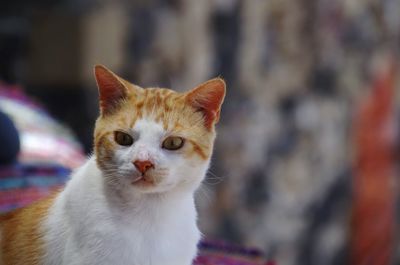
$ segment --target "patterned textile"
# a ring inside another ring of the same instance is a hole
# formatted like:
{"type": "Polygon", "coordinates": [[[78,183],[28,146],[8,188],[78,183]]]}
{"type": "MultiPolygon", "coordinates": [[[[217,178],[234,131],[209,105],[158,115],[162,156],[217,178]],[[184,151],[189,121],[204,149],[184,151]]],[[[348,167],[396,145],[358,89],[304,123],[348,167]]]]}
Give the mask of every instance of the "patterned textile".
{"type": "Polygon", "coordinates": [[[239,246],[232,245],[224,242],[216,241],[203,240],[199,245],[200,254],[194,262],[194,265],[260,265],[275,265],[275,263],[265,261],[262,253],[258,249],[246,248],[239,246]]]}
{"type": "Polygon", "coordinates": [[[83,163],[84,159],[83,149],[77,141],[70,130],[65,126],[51,117],[44,109],[41,105],[34,101],[24,94],[20,88],[16,86],[8,86],[0,84],[0,109],[9,116],[11,117],[20,133],[21,145],[21,152],[19,156],[19,161],[28,163],[37,162],[46,162],[50,161],[55,162],[69,168],[74,168],[83,163]]]}
{"type": "Polygon", "coordinates": [[[15,164],[15,165],[4,167],[0,167],[0,213],[9,211],[18,208],[26,206],[34,202],[47,196],[62,187],[68,179],[71,170],[60,165],[50,164],[38,164],[34,165],[24,164],[15,164]]]}
{"type": "Polygon", "coordinates": [[[51,117],[39,103],[33,100],[28,96],[17,86],[11,86],[0,83],[0,109],[8,115],[13,120],[19,132],[21,141],[21,151],[19,155],[18,162],[12,165],[0,167],[0,212],[4,212],[28,205],[35,201],[47,196],[65,184],[72,168],[76,167],[83,163],[84,157],[81,146],[76,140],[70,130],[51,117]]]}

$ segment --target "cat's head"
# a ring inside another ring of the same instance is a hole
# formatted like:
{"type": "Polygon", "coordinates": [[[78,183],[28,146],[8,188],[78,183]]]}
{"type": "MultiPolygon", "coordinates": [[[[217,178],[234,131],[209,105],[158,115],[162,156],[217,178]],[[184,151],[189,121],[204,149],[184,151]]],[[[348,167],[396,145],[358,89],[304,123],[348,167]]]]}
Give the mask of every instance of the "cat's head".
{"type": "Polygon", "coordinates": [[[146,193],[164,192],[178,188],[194,190],[200,184],[207,170],[212,152],[215,135],[214,125],[218,122],[221,107],[225,94],[225,82],[219,78],[210,80],[185,93],[179,93],[168,89],[158,88],[142,88],[124,80],[102,66],[95,66],[95,74],[100,96],[100,116],[96,123],[94,139],[97,164],[102,171],[107,185],[116,189],[129,189],[146,193]]]}

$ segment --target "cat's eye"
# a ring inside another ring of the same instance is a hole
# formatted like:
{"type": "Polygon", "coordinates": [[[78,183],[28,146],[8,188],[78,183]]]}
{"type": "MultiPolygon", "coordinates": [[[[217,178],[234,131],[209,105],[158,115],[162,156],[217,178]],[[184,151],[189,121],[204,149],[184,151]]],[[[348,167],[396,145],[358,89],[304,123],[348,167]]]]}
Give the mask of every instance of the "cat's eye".
{"type": "Polygon", "coordinates": [[[170,136],[164,140],[162,144],[162,148],[169,150],[177,150],[183,147],[184,143],[184,139],[180,137],[176,136],[170,136]]]}
{"type": "Polygon", "coordinates": [[[115,141],[120,145],[125,146],[129,146],[133,144],[133,140],[134,141],[132,136],[124,132],[120,131],[115,131],[114,136],[115,141]]]}

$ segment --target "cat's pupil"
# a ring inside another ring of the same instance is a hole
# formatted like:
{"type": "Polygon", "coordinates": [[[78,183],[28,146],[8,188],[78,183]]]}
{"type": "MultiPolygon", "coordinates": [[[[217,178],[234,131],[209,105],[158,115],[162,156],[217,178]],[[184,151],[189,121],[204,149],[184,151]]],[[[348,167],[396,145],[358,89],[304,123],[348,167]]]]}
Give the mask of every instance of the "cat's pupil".
{"type": "Polygon", "coordinates": [[[177,150],[183,147],[184,143],[184,142],[183,138],[174,136],[173,137],[169,137],[165,139],[162,145],[162,148],[169,150],[177,150]]]}
{"type": "Polygon", "coordinates": [[[133,137],[128,134],[120,131],[116,131],[114,135],[115,141],[120,145],[125,146],[129,146],[133,144],[133,137]]]}

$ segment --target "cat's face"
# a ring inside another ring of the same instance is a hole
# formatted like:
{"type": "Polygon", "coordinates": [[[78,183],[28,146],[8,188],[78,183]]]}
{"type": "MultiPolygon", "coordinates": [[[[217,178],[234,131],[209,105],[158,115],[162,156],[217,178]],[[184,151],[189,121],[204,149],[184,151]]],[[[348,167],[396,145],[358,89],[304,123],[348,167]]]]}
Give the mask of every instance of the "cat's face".
{"type": "Polygon", "coordinates": [[[198,187],[207,170],[214,143],[215,135],[214,125],[219,119],[220,108],[225,94],[225,82],[221,79],[214,79],[202,84],[186,93],[178,93],[168,89],[152,88],[144,89],[131,84],[117,76],[102,66],[96,66],[95,71],[96,78],[99,89],[101,114],[96,123],[95,134],[95,152],[98,165],[103,172],[106,184],[116,189],[128,189],[147,193],[164,192],[177,188],[189,189],[193,190],[198,187]]]}

